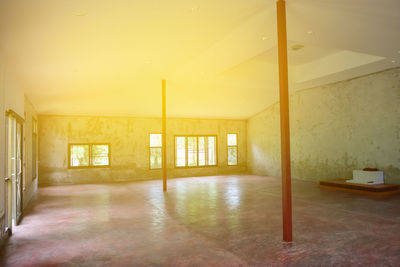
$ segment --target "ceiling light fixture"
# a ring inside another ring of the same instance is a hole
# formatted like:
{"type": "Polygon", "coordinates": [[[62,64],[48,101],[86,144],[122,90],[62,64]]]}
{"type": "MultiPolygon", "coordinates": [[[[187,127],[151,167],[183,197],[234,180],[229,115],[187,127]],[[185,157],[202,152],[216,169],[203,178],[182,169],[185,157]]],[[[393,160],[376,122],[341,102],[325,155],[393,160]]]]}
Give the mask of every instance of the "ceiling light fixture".
{"type": "Polygon", "coordinates": [[[297,51],[303,49],[304,47],[304,45],[299,44],[291,46],[291,48],[293,51],[297,51]]]}
{"type": "Polygon", "coordinates": [[[308,32],[306,33],[310,35],[314,33],[313,32],[312,30],[308,30],[310,31],[306,31],[308,32]]]}
{"type": "Polygon", "coordinates": [[[390,61],[393,63],[396,63],[396,61],[394,60],[390,61]]]}
{"type": "Polygon", "coordinates": [[[75,13],[75,16],[86,16],[88,12],[86,11],[84,11],[80,13],[75,13]]]}
{"type": "Polygon", "coordinates": [[[197,6],[191,8],[191,12],[195,13],[193,12],[199,12],[200,8],[197,6]]]}
{"type": "Polygon", "coordinates": [[[270,39],[264,36],[262,38],[263,41],[269,40],[267,39],[270,39]]]}

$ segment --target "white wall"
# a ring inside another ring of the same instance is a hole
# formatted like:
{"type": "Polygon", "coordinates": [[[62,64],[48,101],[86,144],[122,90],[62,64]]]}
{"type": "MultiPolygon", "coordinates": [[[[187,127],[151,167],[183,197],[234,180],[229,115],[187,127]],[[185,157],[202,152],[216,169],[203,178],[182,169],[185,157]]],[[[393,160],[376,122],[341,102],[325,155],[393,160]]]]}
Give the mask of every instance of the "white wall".
{"type": "Polygon", "coordinates": [[[24,118],[24,92],[21,87],[18,83],[17,79],[5,68],[5,81],[4,79],[5,85],[5,92],[4,90],[5,98],[5,110],[12,110],[17,113],[17,114],[23,118],[24,118]]]}
{"type": "Polygon", "coordinates": [[[5,207],[5,201],[4,197],[5,189],[5,184],[2,180],[5,176],[5,170],[4,166],[5,158],[5,87],[4,89],[5,83],[5,71],[3,62],[0,57],[0,245],[3,238],[4,231],[5,213],[4,215],[5,207]]]}
{"type": "Polygon", "coordinates": [[[10,73],[0,54],[0,245],[5,238],[4,234],[5,220],[5,186],[4,179],[6,176],[5,162],[6,156],[6,142],[5,138],[6,128],[6,111],[12,110],[24,119],[26,110],[26,112],[28,119],[24,125],[24,132],[25,142],[23,146],[25,163],[27,164],[24,168],[24,193],[23,195],[25,208],[29,201],[36,192],[37,188],[37,180],[32,182],[32,177],[28,170],[27,170],[31,164],[32,160],[32,156],[30,150],[32,146],[32,138],[31,119],[33,116],[38,117],[31,103],[25,97],[23,88],[19,85],[18,80],[10,73]]]}

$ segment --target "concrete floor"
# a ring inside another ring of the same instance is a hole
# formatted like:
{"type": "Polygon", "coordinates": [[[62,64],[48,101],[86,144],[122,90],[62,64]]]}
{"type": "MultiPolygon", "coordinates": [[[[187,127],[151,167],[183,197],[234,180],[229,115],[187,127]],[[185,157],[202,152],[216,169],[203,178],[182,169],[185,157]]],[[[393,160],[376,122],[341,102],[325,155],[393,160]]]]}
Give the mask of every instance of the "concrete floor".
{"type": "Polygon", "coordinates": [[[281,214],[280,181],[276,178],[261,176],[223,176],[175,179],[169,180],[169,193],[163,194],[161,181],[152,181],[112,184],[59,186],[40,188],[36,199],[29,208],[20,226],[14,228],[14,234],[1,252],[2,264],[12,266],[52,265],[109,266],[132,265],[139,266],[160,265],[185,266],[244,266],[248,265],[339,266],[351,265],[356,266],[376,265],[381,266],[400,266],[400,195],[378,199],[349,193],[319,189],[316,183],[293,180],[294,234],[295,242],[291,244],[281,243],[281,214]]]}

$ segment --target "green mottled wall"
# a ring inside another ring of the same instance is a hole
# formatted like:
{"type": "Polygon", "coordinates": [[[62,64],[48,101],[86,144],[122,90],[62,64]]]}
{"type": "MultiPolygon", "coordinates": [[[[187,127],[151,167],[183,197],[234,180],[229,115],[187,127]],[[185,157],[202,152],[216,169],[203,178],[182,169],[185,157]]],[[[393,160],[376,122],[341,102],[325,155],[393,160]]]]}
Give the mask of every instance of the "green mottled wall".
{"type": "MultiPolygon", "coordinates": [[[[149,170],[149,133],[161,133],[161,118],[110,117],[58,116],[43,116],[39,117],[40,130],[39,131],[40,144],[39,185],[90,183],[105,183],[109,182],[154,179],[160,179],[162,175],[162,170],[149,170]],[[110,143],[111,149],[111,167],[90,169],[68,169],[68,143],[110,143]]],[[[168,178],[243,173],[247,172],[246,143],[246,120],[186,119],[172,118],[167,120],[167,163],[168,178]],[[210,167],[174,168],[174,135],[217,135],[217,152],[218,166],[210,167]],[[239,153],[238,166],[227,166],[226,133],[238,133],[238,147],[239,153]]]]}
{"type": "MultiPolygon", "coordinates": [[[[397,68],[349,80],[296,92],[290,96],[292,174],[294,178],[317,181],[324,179],[351,178],[353,169],[361,169],[365,167],[376,167],[384,171],[386,182],[400,184],[400,69],[397,68]]],[[[248,168],[253,174],[280,176],[280,151],[279,104],[276,103],[248,120],[248,159],[248,168]]]]}

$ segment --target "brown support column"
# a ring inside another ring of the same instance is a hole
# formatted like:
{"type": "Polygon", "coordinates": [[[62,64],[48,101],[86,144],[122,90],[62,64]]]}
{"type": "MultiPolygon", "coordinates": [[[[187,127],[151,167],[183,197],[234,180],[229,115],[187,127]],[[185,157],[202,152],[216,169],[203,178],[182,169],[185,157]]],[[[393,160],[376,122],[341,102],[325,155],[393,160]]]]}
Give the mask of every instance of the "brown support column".
{"type": "Polygon", "coordinates": [[[163,178],[163,191],[166,192],[167,190],[167,171],[166,150],[166,101],[166,81],[162,79],[162,158],[163,178]]]}
{"type": "Polygon", "coordinates": [[[289,112],[288,74],[287,45],[286,18],[286,5],[285,0],[278,0],[277,5],[277,15],[278,37],[278,47],[279,69],[280,100],[280,116],[281,138],[281,161],[282,183],[282,203],[283,225],[283,240],[286,242],[292,242],[292,210],[291,187],[291,175],[290,152],[290,135],[289,112]]]}

